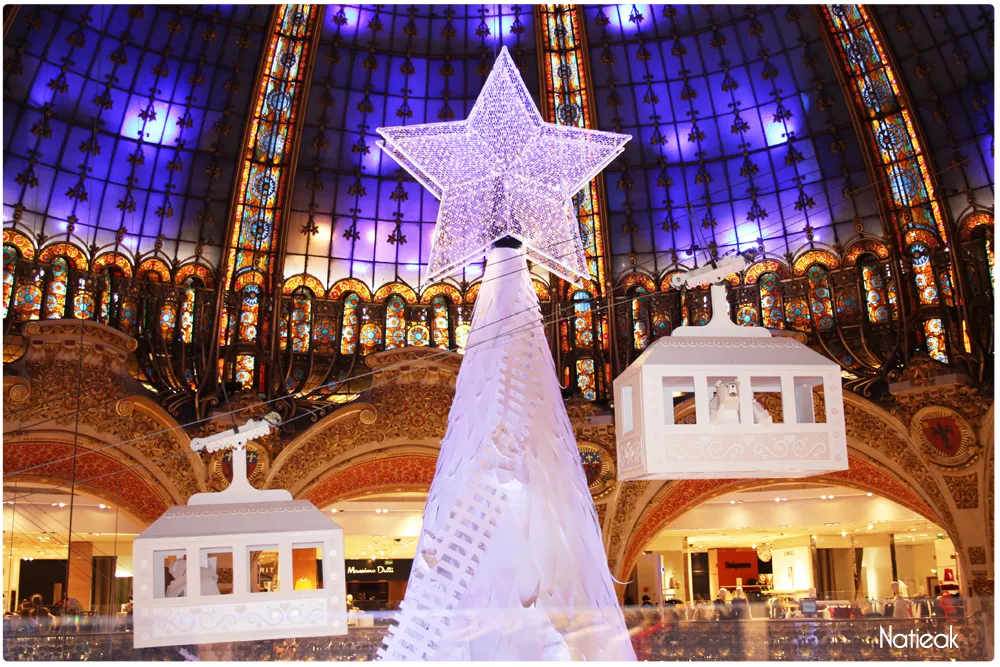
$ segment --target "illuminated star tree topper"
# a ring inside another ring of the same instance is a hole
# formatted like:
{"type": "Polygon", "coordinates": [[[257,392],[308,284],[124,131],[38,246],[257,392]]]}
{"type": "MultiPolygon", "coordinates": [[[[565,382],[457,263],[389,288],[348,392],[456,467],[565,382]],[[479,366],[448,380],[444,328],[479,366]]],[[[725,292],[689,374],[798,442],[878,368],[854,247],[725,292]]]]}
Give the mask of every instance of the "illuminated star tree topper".
{"type": "Polygon", "coordinates": [[[428,280],[435,281],[479,259],[497,241],[509,235],[521,242],[532,260],[573,283],[580,284],[590,279],[574,208],[570,199],[622,152],[631,136],[552,124],[544,122],[505,46],[466,121],[377,128],[384,141],[377,144],[441,200],[430,258],[428,280]]]}

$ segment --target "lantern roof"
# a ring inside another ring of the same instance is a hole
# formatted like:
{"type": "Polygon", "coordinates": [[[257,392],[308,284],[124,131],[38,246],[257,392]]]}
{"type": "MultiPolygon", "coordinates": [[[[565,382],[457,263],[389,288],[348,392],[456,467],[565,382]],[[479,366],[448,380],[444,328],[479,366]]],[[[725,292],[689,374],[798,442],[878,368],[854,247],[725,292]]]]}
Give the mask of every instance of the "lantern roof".
{"type": "Polygon", "coordinates": [[[173,538],[184,538],[261,533],[277,534],[310,531],[341,530],[337,523],[306,500],[292,501],[250,502],[226,504],[174,506],[169,509],[138,536],[136,540],[173,538]]]}
{"type": "Polygon", "coordinates": [[[759,367],[764,366],[787,367],[820,367],[827,368],[838,365],[814,350],[788,337],[750,337],[740,338],[729,336],[681,337],[660,337],[644,351],[632,366],[639,367],[647,365],[692,366],[717,366],[735,370],[740,367],[759,367]]]}

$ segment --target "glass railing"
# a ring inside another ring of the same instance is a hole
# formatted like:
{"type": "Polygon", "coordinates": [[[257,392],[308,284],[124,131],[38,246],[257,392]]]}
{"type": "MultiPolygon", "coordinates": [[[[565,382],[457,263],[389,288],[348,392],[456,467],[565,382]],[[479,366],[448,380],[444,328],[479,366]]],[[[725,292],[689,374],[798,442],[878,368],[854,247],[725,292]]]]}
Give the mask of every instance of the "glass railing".
{"type": "MultiPolygon", "coordinates": [[[[624,612],[637,659],[651,661],[703,660],[708,661],[753,660],[757,661],[816,660],[978,660],[987,658],[986,620],[981,611],[969,616],[914,618],[754,618],[750,620],[690,620],[656,608],[627,608],[624,612]]],[[[40,630],[27,626],[18,628],[17,618],[4,621],[3,659],[19,661],[78,661],[83,660],[134,661],[224,660],[233,661],[372,661],[398,612],[367,612],[341,636],[134,649],[131,632],[116,621],[70,624],[40,630]],[[116,627],[116,631],[93,631],[102,627],[116,627]]],[[[501,615],[490,611],[492,622],[502,622],[501,615]]]]}

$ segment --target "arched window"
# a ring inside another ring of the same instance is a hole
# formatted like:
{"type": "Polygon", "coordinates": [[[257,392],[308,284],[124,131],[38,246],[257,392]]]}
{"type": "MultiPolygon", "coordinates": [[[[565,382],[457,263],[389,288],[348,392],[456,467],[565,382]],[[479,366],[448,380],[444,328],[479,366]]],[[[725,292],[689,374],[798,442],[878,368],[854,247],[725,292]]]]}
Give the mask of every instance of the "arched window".
{"type": "Polygon", "coordinates": [[[889,305],[884,280],[881,273],[878,261],[869,254],[861,258],[858,263],[869,322],[873,324],[888,322],[890,318],[889,305]]]}
{"type": "Polygon", "coordinates": [[[636,350],[643,350],[648,346],[650,341],[649,332],[649,310],[646,298],[648,294],[647,290],[641,286],[634,287],[632,303],[633,327],[633,345],[636,350]]]}
{"type": "Polygon", "coordinates": [[[18,254],[16,250],[13,246],[5,245],[3,248],[3,318],[6,319],[12,296],[15,278],[15,270],[18,258],[18,254]]]}
{"type": "Polygon", "coordinates": [[[349,293],[344,301],[344,307],[342,321],[341,348],[341,354],[348,355],[352,355],[356,352],[359,334],[359,324],[358,309],[360,302],[360,297],[354,293],[349,293]]]}
{"type": "Polygon", "coordinates": [[[194,277],[189,277],[184,282],[185,290],[180,310],[180,327],[181,341],[184,343],[191,343],[193,339],[193,333],[195,322],[195,310],[197,297],[197,293],[195,288],[196,280],[194,277]]]}
{"type": "Polygon", "coordinates": [[[446,349],[450,349],[449,314],[449,309],[445,298],[441,296],[437,296],[432,301],[431,339],[433,345],[438,348],[446,349]]]}
{"type": "Polygon", "coordinates": [[[392,294],[386,302],[385,329],[386,334],[385,349],[392,349],[405,346],[406,342],[405,301],[402,297],[397,294],[392,294]]]}
{"type": "Polygon", "coordinates": [[[810,310],[812,314],[812,319],[816,329],[820,331],[833,329],[834,325],[834,318],[828,270],[819,265],[812,265],[806,272],[810,288],[809,292],[810,310]]]}
{"type": "Polygon", "coordinates": [[[761,311],[764,328],[785,329],[783,302],[779,288],[779,279],[776,273],[770,272],[761,275],[757,280],[760,296],[761,311]]]}
{"type": "Polygon", "coordinates": [[[47,287],[44,312],[45,319],[62,319],[65,315],[68,279],[69,275],[69,264],[63,257],[56,257],[52,262],[52,274],[47,287]]]}

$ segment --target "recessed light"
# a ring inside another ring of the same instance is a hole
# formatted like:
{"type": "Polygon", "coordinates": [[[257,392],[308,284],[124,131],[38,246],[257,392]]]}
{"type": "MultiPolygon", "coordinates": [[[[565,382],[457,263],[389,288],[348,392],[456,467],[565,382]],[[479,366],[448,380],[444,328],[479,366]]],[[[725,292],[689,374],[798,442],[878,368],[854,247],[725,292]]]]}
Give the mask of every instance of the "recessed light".
{"type": "Polygon", "coordinates": [[[835,499],[835,496],[834,495],[830,495],[829,498],[831,500],[835,499]]]}
{"type": "Polygon", "coordinates": [[[847,532],[846,531],[842,531],[841,534],[842,537],[846,537],[847,536],[847,532]]]}
{"type": "Polygon", "coordinates": [[[869,497],[872,497],[873,495],[873,493],[872,492],[868,492],[866,495],[869,497]]]}
{"type": "Polygon", "coordinates": [[[729,504],[736,504],[736,501],[735,500],[731,500],[730,502],[729,500],[729,504]]]}
{"type": "Polygon", "coordinates": [[[828,496],[826,495],[821,495],[821,499],[826,500],[828,496]]]}
{"type": "Polygon", "coordinates": [[[775,499],[774,497],[774,502],[776,502],[776,503],[781,501],[781,499],[780,497],[776,497],[775,499]]]}
{"type": "Polygon", "coordinates": [[[867,528],[868,530],[872,530],[874,529],[874,525],[872,524],[868,524],[867,528]]]}

